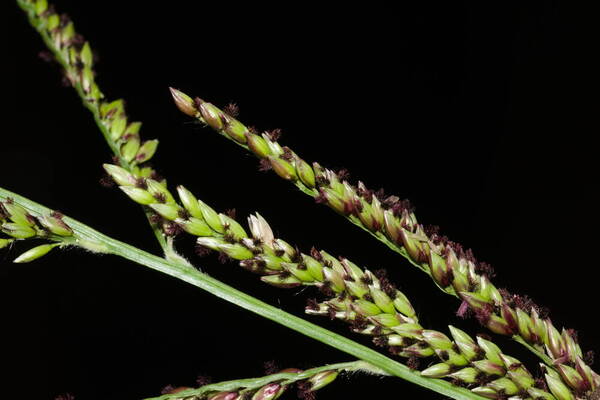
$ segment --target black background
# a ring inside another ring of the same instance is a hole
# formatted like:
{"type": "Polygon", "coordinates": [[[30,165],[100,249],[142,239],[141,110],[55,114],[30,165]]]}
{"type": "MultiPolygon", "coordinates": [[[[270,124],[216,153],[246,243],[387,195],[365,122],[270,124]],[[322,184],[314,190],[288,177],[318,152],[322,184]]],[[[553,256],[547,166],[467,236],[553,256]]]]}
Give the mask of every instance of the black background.
{"type": "MultiPolygon", "coordinates": [[[[421,223],[441,225],[443,233],[473,249],[478,257],[495,265],[498,286],[521,292],[550,307],[556,325],[577,328],[583,349],[598,349],[597,250],[597,161],[590,115],[598,110],[591,94],[590,31],[585,9],[571,10],[556,2],[526,2],[517,6],[495,2],[451,2],[393,9],[367,4],[333,9],[301,2],[243,8],[229,2],[181,2],[56,1],[57,10],[68,13],[99,55],[98,82],[109,99],[126,98],[129,117],[143,121],[142,137],[161,139],[154,164],[173,184],[183,184],[220,211],[235,207],[240,219],[257,210],[273,225],[277,235],[307,251],[313,244],[371,269],[384,267],[413,302],[424,326],[439,329],[454,323],[474,333],[483,329],[454,317],[458,302],[436,290],[428,278],[374,239],[270,173],[258,173],[256,160],[242,149],[186,118],[173,107],[167,88],[173,86],[222,106],[233,100],[241,107],[240,120],[262,129],[283,128],[282,141],[306,159],[334,168],[345,168],[368,185],[413,200],[421,223]]],[[[0,311],[2,318],[2,362],[9,370],[2,391],[25,393],[28,399],[49,399],[68,391],[80,399],[134,399],[157,395],[165,384],[192,385],[199,372],[220,380],[261,375],[264,361],[274,360],[282,367],[307,367],[350,359],[347,355],[244,311],[186,284],[114,257],[100,257],[74,250],[54,253],[29,265],[14,265],[10,261],[29,246],[21,243],[0,255],[0,311]]],[[[111,160],[109,151],[91,118],[72,89],[61,87],[59,69],[36,57],[44,45],[16,5],[4,2],[3,91],[0,185],[65,213],[109,235],[158,254],[158,248],[139,208],[116,190],[100,187],[101,163],[111,160]]],[[[233,264],[220,265],[214,256],[199,260],[192,252],[192,239],[181,238],[177,247],[210,275],[300,316],[310,291],[272,289],[233,264]]],[[[393,378],[350,376],[323,390],[320,398],[376,398],[387,394],[405,398],[437,399],[442,397],[393,378]]],[[[509,340],[497,339],[505,350],[535,367],[534,360],[509,340]]],[[[356,339],[343,324],[318,318],[307,318],[356,339]]]]}

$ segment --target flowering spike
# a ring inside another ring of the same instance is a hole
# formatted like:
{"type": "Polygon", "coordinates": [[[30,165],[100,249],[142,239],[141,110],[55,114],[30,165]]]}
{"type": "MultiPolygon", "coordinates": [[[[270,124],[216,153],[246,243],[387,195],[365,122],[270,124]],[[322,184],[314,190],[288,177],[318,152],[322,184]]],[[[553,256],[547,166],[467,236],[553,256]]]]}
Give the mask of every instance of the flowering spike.
{"type": "MultiPolygon", "coordinates": [[[[318,202],[326,203],[337,212],[345,216],[353,222],[365,228],[431,276],[447,293],[455,295],[459,293],[473,293],[465,303],[477,311],[485,311],[476,316],[493,331],[505,334],[519,334],[530,346],[548,345],[548,333],[546,328],[539,324],[534,316],[535,310],[526,309],[522,310],[532,321],[532,330],[527,322],[515,315],[510,299],[504,299],[497,288],[487,279],[494,274],[489,265],[477,261],[469,250],[465,251],[457,244],[441,237],[437,233],[427,234],[418,223],[412,208],[408,202],[401,201],[395,196],[384,196],[383,192],[375,194],[359,182],[356,188],[349,184],[343,175],[320,167],[318,163],[313,163],[315,178],[314,190],[305,190],[313,187],[302,179],[293,181],[296,185],[301,186],[306,193],[313,195],[318,202]],[[487,317],[496,310],[502,315],[487,317]]],[[[564,346],[557,348],[551,344],[549,347],[552,359],[567,355],[572,363],[580,351],[565,338],[564,346]],[[566,353],[559,356],[559,352],[566,353]]],[[[284,153],[284,149],[277,141],[277,137],[263,136],[271,151],[270,157],[276,157],[284,153]]],[[[286,179],[290,179],[288,173],[277,172],[286,179]]],[[[301,160],[300,156],[286,149],[293,154],[294,160],[301,160]]],[[[267,153],[254,151],[260,157],[267,153]]],[[[219,133],[225,133],[218,126],[219,133]]]]}

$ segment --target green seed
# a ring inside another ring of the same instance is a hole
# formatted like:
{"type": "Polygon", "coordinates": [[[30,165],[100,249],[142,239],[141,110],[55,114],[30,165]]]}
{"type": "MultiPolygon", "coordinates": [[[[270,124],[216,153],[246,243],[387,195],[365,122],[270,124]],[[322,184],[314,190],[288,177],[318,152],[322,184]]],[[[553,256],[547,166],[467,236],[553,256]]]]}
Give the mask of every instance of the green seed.
{"type": "Polygon", "coordinates": [[[134,185],[136,181],[134,177],[127,171],[123,168],[119,166],[111,164],[104,164],[103,166],[105,170],[119,186],[130,186],[134,185]]]}
{"type": "Polygon", "coordinates": [[[392,301],[389,297],[383,290],[372,287],[370,291],[371,295],[373,298],[375,303],[383,312],[388,313],[394,313],[395,309],[392,301]]]}
{"type": "Polygon", "coordinates": [[[396,291],[396,295],[393,301],[394,307],[401,313],[410,318],[416,318],[416,314],[415,311],[407,297],[400,291],[396,291]]]}
{"type": "Polygon", "coordinates": [[[369,317],[371,316],[380,315],[382,311],[377,305],[369,301],[361,299],[357,299],[351,303],[351,306],[354,311],[361,315],[369,317]]]}
{"type": "Polygon", "coordinates": [[[4,239],[0,238],[0,249],[4,248],[11,244],[14,240],[15,239],[4,239]]]}
{"type": "Polygon", "coordinates": [[[435,331],[431,330],[423,330],[422,335],[423,339],[432,347],[436,349],[443,350],[448,350],[452,348],[453,344],[447,336],[440,332],[435,331]]]}
{"type": "Polygon", "coordinates": [[[307,268],[307,270],[316,281],[322,282],[324,278],[323,273],[323,268],[322,264],[312,257],[304,254],[302,256],[304,263],[307,268]]]}
{"type": "Polygon", "coordinates": [[[315,391],[320,389],[331,383],[336,379],[338,375],[338,371],[325,371],[317,374],[310,378],[308,381],[311,385],[311,390],[315,391]]]}
{"type": "Polygon", "coordinates": [[[169,88],[176,105],[180,111],[187,115],[192,117],[196,116],[197,112],[193,99],[182,92],[178,90],[173,88],[169,88]]]}
{"type": "Polygon", "coordinates": [[[182,209],[178,206],[173,204],[166,204],[156,203],[148,205],[155,211],[163,217],[168,220],[172,221],[176,220],[179,216],[179,210],[182,209]]]}
{"type": "Polygon", "coordinates": [[[223,239],[221,238],[211,237],[199,237],[196,242],[200,245],[209,248],[213,250],[219,251],[220,247],[221,246],[228,243],[223,239]]]}
{"type": "Polygon", "coordinates": [[[151,159],[154,155],[156,151],[159,142],[157,139],[145,141],[139,149],[135,157],[136,163],[142,163],[147,161],[151,159]]]}
{"type": "Polygon", "coordinates": [[[53,234],[65,237],[72,236],[73,232],[71,228],[60,218],[58,218],[52,215],[47,215],[38,218],[40,224],[52,232],[53,234]]]}
{"type": "Polygon", "coordinates": [[[228,256],[236,260],[244,260],[252,258],[254,255],[249,249],[242,245],[236,243],[232,244],[226,243],[219,246],[218,250],[224,253],[228,256]]]}
{"type": "Polygon", "coordinates": [[[81,50],[80,55],[81,60],[84,65],[84,66],[91,67],[92,65],[93,60],[93,56],[89,42],[86,41],[83,46],[81,50]]]}
{"type": "Polygon", "coordinates": [[[483,349],[485,353],[485,357],[489,360],[500,366],[504,367],[504,363],[500,357],[501,351],[498,346],[491,342],[478,336],[477,341],[478,345],[483,349]]]}
{"type": "Polygon", "coordinates": [[[265,158],[271,154],[270,148],[268,144],[264,138],[256,134],[248,133],[246,136],[247,144],[250,150],[256,155],[260,158],[265,158]]]}
{"type": "Polygon", "coordinates": [[[270,285],[282,288],[289,288],[296,287],[302,285],[302,283],[299,279],[292,275],[283,277],[279,275],[268,275],[260,277],[260,280],[270,285]]]}
{"type": "Polygon", "coordinates": [[[234,118],[223,113],[222,114],[224,117],[225,122],[223,130],[230,137],[236,141],[240,143],[246,143],[247,139],[247,135],[249,132],[246,126],[234,118]]]}
{"type": "Polygon", "coordinates": [[[402,324],[400,322],[394,315],[388,314],[380,314],[373,316],[369,317],[369,321],[370,320],[378,325],[380,325],[384,327],[396,327],[402,324]]]}
{"type": "Polygon", "coordinates": [[[30,227],[14,223],[3,223],[2,226],[2,231],[7,234],[17,239],[23,239],[30,238],[36,236],[36,231],[30,227]]]}
{"type": "Polygon", "coordinates": [[[187,220],[184,220],[179,218],[174,221],[180,226],[187,232],[193,235],[198,236],[212,236],[214,232],[204,221],[194,217],[192,217],[187,220]]]}
{"type": "Polygon", "coordinates": [[[127,141],[122,145],[120,150],[122,158],[128,162],[132,162],[136,156],[140,148],[140,139],[139,135],[136,134],[132,135],[127,135],[127,141]]]}
{"type": "Polygon", "coordinates": [[[214,209],[213,209],[205,203],[198,199],[198,205],[200,208],[204,219],[212,229],[219,233],[223,234],[225,232],[225,228],[219,216],[214,209]]]}
{"type": "Polygon", "coordinates": [[[124,102],[121,98],[113,101],[109,103],[104,103],[100,106],[100,110],[102,118],[111,117],[124,113],[124,102]]]}
{"type": "Polygon", "coordinates": [[[119,114],[111,121],[110,126],[110,135],[112,140],[115,141],[122,137],[125,131],[127,124],[127,119],[125,114],[119,114]]]}
{"type": "Polygon", "coordinates": [[[532,388],[527,389],[527,393],[533,398],[537,400],[556,400],[556,398],[551,394],[543,390],[534,387],[530,387],[532,388]]]}
{"type": "Polygon", "coordinates": [[[217,107],[210,103],[202,102],[200,106],[199,105],[199,110],[205,122],[212,128],[216,130],[221,130],[223,127],[223,122],[221,118],[221,111],[217,107]]]}
{"type": "Polygon", "coordinates": [[[157,202],[156,198],[152,194],[146,190],[133,186],[120,186],[119,188],[129,197],[136,202],[143,205],[149,205],[157,202]]]}
{"type": "Polygon", "coordinates": [[[45,12],[48,8],[48,5],[47,0],[36,0],[35,5],[35,12],[38,16],[45,12]]]}
{"type": "Polygon", "coordinates": [[[51,14],[47,19],[47,29],[50,31],[52,31],[58,27],[60,23],[60,16],[59,18],[58,14],[51,14]]]}
{"type": "Polygon", "coordinates": [[[314,172],[312,168],[307,162],[303,160],[298,158],[295,163],[295,166],[297,174],[300,179],[306,186],[310,188],[314,188],[316,184],[315,180],[315,176],[314,172]]]}
{"type": "Polygon", "coordinates": [[[224,214],[219,214],[222,223],[226,228],[226,232],[230,234],[237,240],[243,239],[248,237],[247,233],[241,225],[237,221],[230,217],[224,214]]]}
{"type": "Polygon", "coordinates": [[[178,186],[177,189],[179,197],[185,209],[194,217],[200,219],[204,219],[201,209],[195,196],[188,190],[182,186],[178,186]]]}
{"type": "Polygon", "coordinates": [[[459,380],[463,382],[471,384],[476,382],[476,378],[479,373],[476,369],[469,367],[465,368],[463,368],[449,375],[448,376],[459,380]]]}
{"type": "Polygon", "coordinates": [[[421,370],[421,375],[426,377],[433,378],[442,378],[448,375],[451,371],[451,367],[448,365],[444,363],[438,363],[422,371],[421,370]]]}
{"type": "Polygon", "coordinates": [[[302,269],[298,268],[298,264],[294,263],[281,262],[283,263],[279,264],[286,270],[301,281],[304,282],[313,282],[313,278],[312,276],[306,269],[302,269]]]}
{"type": "Polygon", "coordinates": [[[273,169],[278,175],[284,179],[289,180],[294,180],[297,178],[296,171],[293,165],[287,161],[280,158],[281,157],[268,156],[267,158],[270,162],[273,169]]]}
{"type": "Polygon", "coordinates": [[[176,204],[175,199],[167,188],[166,184],[156,181],[152,179],[146,179],[145,181],[147,186],[147,190],[154,196],[158,198],[163,197],[166,203],[171,204],[176,204]]]}
{"type": "Polygon", "coordinates": [[[29,250],[22,254],[13,261],[15,263],[26,263],[32,261],[41,257],[45,255],[55,247],[60,245],[57,243],[53,244],[46,244],[40,245],[29,250]]]}

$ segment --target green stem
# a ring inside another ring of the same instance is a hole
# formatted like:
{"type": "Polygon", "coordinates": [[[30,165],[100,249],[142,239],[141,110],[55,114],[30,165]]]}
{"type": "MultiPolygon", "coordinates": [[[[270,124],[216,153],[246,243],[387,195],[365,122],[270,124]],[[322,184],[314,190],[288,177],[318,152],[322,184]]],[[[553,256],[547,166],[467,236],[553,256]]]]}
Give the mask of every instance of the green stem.
{"type": "Polygon", "coordinates": [[[320,372],[337,370],[354,371],[362,370],[373,373],[382,374],[386,373],[373,368],[370,364],[361,361],[347,362],[327,365],[320,367],[309,369],[299,373],[278,373],[261,377],[227,381],[206,385],[196,389],[191,389],[182,391],[175,394],[167,394],[157,397],[149,398],[145,400],[163,400],[200,396],[209,392],[219,392],[236,391],[241,389],[246,390],[254,390],[274,382],[279,382],[283,385],[288,385],[292,383],[310,378],[320,372]]]}
{"type": "MultiPolygon", "coordinates": [[[[121,166],[129,171],[132,171],[132,165],[123,158],[119,149],[114,141],[113,141],[107,128],[102,122],[98,105],[95,103],[88,101],[80,83],[76,81],[73,85],[83,104],[92,114],[96,124],[114,155],[118,159],[121,166]]],[[[32,3],[24,0],[17,0],[18,5],[27,14],[30,24],[39,34],[42,38],[46,46],[53,54],[55,59],[65,71],[70,71],[70,66],[65,58],[64,53],[57,48],[46,30],[43,22],[35,17],[35,13],[32,7],[32,3]]],[[[177,255],[172,247],[166,239],[160,228],[153,225],[150,220],[151,213],[147,210],[145,214],[156,238],[167,258],[179,259],[183,264],[188,262],[177,255]]]]}
{"type": "MultiPolygon", "coordinates": [[[[71,218],[64,217],[64,221],[74,230],[75,244],[90,249],[120,256],[136,263],[164,273],[189,283],[233,304],[259,315],[360,359],[390,374],[454,399],[463,400],[483,400],[484,398],[475,394],[464,388],[454,386],[450,382],[439,379],[426,378],[405,366],[369,348],[328,330],[281,310],[229,286],[189,266],[156,256],[107,236],[71,218]]],[[[0,187],[0,199],[10,198],[34,215],[44,215],[52,212],[47,208],[0,187]]]]}

